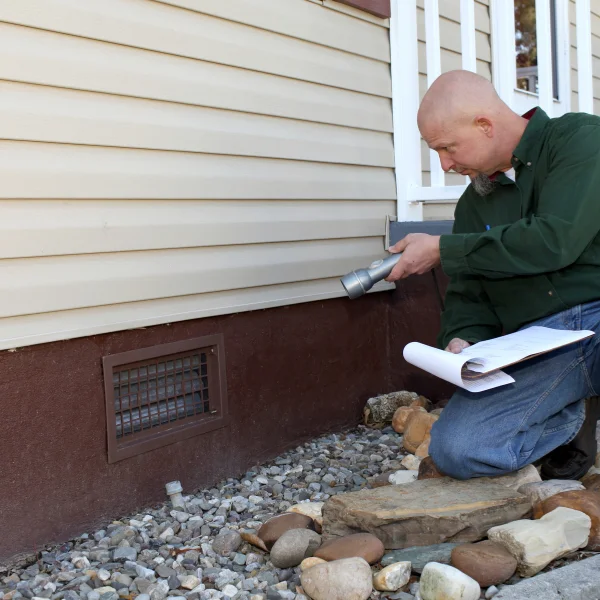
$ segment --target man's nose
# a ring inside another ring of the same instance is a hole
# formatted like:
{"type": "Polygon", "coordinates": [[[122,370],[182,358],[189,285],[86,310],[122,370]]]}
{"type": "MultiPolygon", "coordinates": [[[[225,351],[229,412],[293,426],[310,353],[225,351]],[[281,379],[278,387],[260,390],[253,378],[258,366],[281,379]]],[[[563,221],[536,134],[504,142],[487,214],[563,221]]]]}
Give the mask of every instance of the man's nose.
{"type": "Polygon", "coordinates": [[[448,172],[450,170],[454,167],[454,165],[453,161],[449,158],[444,156],[440,156],[440,158],[441,166],[444,171],[444,172],[448,172]]]}

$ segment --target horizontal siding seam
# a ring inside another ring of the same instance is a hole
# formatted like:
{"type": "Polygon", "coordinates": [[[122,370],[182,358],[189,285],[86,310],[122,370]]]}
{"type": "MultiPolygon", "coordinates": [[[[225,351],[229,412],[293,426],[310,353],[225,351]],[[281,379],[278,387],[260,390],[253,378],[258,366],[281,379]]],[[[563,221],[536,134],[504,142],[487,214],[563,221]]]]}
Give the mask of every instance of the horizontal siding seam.
{"type": "MultiPolygon", "coordinates": [[[[259,246],[285,245],[292,244],[296,246],[309,245],[330,241],[358,241],[383,239],[385,235],[385,218],[381,217],[381,234],[367,233],[363,235],[329,235],[325,237],[312,237],[293,239],[276,239],[272,240],[234,243],[206,245],[169,246],[157,248],[141,248],[119,249],[100,251],[68,253],[54,253],[34,255],[5,257],[0,254],[0,264],[12,261],[44,260],[63,259],[67,262],[70,258],[81,257],[125,256],[133,254],[146,254],[183,251],[202,250],[218,251],[227,248],[234,248],[242,252],[244,248],[251,248],[259,246]]],[[[368,200],[362,202],[390,202],[385,200],[379,201],[368,200]]],[[[255,287],[262,287],[261,284],[255,287]]]]}
{"type": "MultiPolygon", "coordinates": [[[[181,54],[118,42],[97,38],[89,37],[72,33],[64,32],[7,21],[0,19],[0,24],[21,27],[36,31],[41,31],[58,35],[62,35],[78,39],[88,40],[100,43],[110,44],[112,46],[129,48],[141,51],[178,58],[207,63],[250,72],[264,74],[285,79],[304,82],[331,88],[345,90],[368,96],[391,99],[391,88],[389,94],[386,95],[366,92],[350,88],[327,84],[317,81],[299,78],[248,67],[243,67],[233,64],[214,61],[181,54]]],[[[383,61],[373,58],[367,59],[382,64],[390,66],[390,61],[383,61]]],[[[351,53],[341,50],[335,49],[335,50],[351,55],[351,53]]]]}
{"type": "Polygon", "coordinates": [[[93,144],[39,140],[8,138],[0,137],[0,141],[11,142],[53,145],[64,147],[79,147],[152,152],[169,153],[182,155],[241,158],[247,160],[265,160],[274,161],[297,162],[316,165],[327,165],[351,167],[361,169],[373,169],[394,170],[394,165],[378,165],[319,160],[313,160],[273,156],[229,154],[227,153],[200,151],[153,148],[130,146],[122,146],[93,144]]]}
{"type": "MultiPolygon", "coordinates": [[[[196,104],[147,96],[132,95],[114,92],[110,92],[93,89],[72,87],[53,84],[38,83],[27,80],[8,79],[0,78],[0,82],[23,84],[48,88],[95,94],[156,102],[164,102],[170,104],[210,109],[252,115],[282,119],[293,121],[327,125],[328,126],[344,128],[360,131],[371,131],[377,133],[393,134],[393,129],[375,129],[350,125],[345,125],[323,121],[319,121],[270,113],[261,113],[206,104],[196,104]]],[[[322,85],[311,82],[307,82],[313,85],[322,85]]],[[[382,98],[391,102],[391,98],[386,98],[382,98]]],[[[335,86],[327,86],[323,85],[326,88],[335,86]]],[[[351,91],[353,93],[359,93],[361,92],[351,91]]]]}
{"type": "MultiPolygon", "coordinates": [[[[219,19],[223,21],[234,23],[258,30],[282,36],[288,38],[304,42],[313,44],[317,46],[331,49],[343,52],[349,54],[382,62],[391,62],[389,61],[383,61],[370,55],[357,52],[351,52],[345,49],[340,48],[300,37],[296,35],[285,33],[266,27],[261,27],[255,24],[247,23],[243,21],[219,16],[200,10],[196,10],[192,8],[161,2],[161,0],[151,0],[162,5],[210,17],[219,19]]],[[[342,13],[350,17],[364,23],[368,23],[374,26],[384,29],[388,29],[385,25],[381,25],[365,19],[361,19],[348,13],[342,13]]],[[[332,9],[321,4],[320,6],[325,9],[332,9]]]]}

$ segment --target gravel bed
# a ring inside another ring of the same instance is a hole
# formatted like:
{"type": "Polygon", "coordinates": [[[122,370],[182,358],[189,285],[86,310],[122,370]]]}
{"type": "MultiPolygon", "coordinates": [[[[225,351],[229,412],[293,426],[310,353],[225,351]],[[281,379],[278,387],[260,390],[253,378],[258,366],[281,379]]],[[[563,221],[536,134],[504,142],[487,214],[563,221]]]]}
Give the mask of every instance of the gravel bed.
{"type": "MultiPolygon", "coordinates": [[[[184,496],[185,510],[174,510],[170,501],[152,509],[108,523],[100,530],[83,534],[67,543],[39,552],[37,562],[23,569],[16,569],[0,578],[0,600],[44,598],[52,600],[116,600],[120,599],[163,600],[167,598],[197,600],[217,598],[233,600],[306,600],[295,591],[300,584],[300,569],[277,569],[269,560],[269,555],[240,539],[239,533],[232,533],[218,541],[220,554],[213,549],[214,538],[224,530],[256,532],[263,522],[303,501],[324,501],[332,495],[364,488],[369,477],[401,468],[400,462],[406,454],[401,445],[403,439],[389,427],[379,430],[361,426],[350,431],[323,436],[290,451],[265,464],[248,471],[237,479],[231,478],[214,487],[184,496]]],[[[371,597],[410,600],[412,595],[374,592],[371,597]]]]}

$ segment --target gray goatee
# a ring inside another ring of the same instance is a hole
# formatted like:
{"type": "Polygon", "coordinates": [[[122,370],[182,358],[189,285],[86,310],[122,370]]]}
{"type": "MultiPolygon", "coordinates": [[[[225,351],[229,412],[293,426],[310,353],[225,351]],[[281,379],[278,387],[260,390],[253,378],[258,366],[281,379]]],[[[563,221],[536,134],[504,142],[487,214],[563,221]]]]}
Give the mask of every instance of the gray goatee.
{"type": "Polygon", "coordinates": [[[483,197],[489,195],[495,188],[495,182],[491,180],[487,175],[481,173],[474,177],[471,181],[473,188],[478,195],[483,197]]]}

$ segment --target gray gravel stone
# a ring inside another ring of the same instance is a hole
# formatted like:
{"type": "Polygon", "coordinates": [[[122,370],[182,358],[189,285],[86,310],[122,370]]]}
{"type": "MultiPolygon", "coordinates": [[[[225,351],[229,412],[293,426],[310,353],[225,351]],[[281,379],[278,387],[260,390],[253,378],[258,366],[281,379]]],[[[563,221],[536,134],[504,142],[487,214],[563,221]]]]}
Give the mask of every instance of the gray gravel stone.
{"type": "Polygon", "coordinates": [[[303,559],[312,556],[321,543],[321,536],[315,532],[307,529],[293,529],[285,532],[276,542],[271,550],[270,559],[273,565],[282,569],[299,565],[303,559]]]}
{"type": "MultiPolygon", "coordinates": [[[[246,530],[257,531],[265,521],[302,501],[323,502],[333,495],[358,489],[367,485],[367,479],[385,471],[398,470],[403,457],[402,438],[389,427],[379,431],[361,427],[342,435],[330,434],[296,447],[268,464],[257,466],[237,478],[230,478],[212,487],[184,497],[183,506],[174,510],[169,501],[160,506],[130,515],[54,548],[46,548],[41,554],[42,574],[36,562],[23,571],[10,572],[0,579],[0,600],[32,600],[37,597],[49,600],[119,600],[132,594],[140,600],[211,600],[225,597],[222,592],[228,585],[236,588],[235,600],[264,600],[268,596],[284,600],[309,600],[294,592],[300,581],[298,567],[281,569],[272,564],[271,556],[240,540],[239,531],[246,530]],[[198,583],[192,590],[189,586],[183,587],[183,580],[195,576],[198,583]],[[88,569],[102,573],[104,582],[95,574],[92,579],[84,573],[88,569]]],[[[371,599],[386,600],[391,597],[374,592],[371,599]]]]}
{"type": "Polygon", "coordinates": [[[501,586],[499,593],[494,596],[494,600],[600,600],[600,556],[595,556],[522,581],[512,586],[501,586]]]}
{"type": "Polygon", "coordinates": [[[212,545],[213,552],[223,555],[227,555],[238,550],[242,540],[240,535],[237,531],[229,530],[225,530],[216,537],[212,545]]]}
{"type": "Polygon", "coordinates": [[[137,558],[137,554],[138,554],[136,549],[131,547],[120,547],[116,548],[113,554],[113,560],[118,561],[124,561],[126,560],[131,561],[135,561],[137,558]]]}
{"type": "Polygon", "coordinates": [[[176,574],[175,570],[167,566],[166,564],[162,563],[157,566],[155,570],[157,575],[164,578],[168,578],[176,574]]]}

